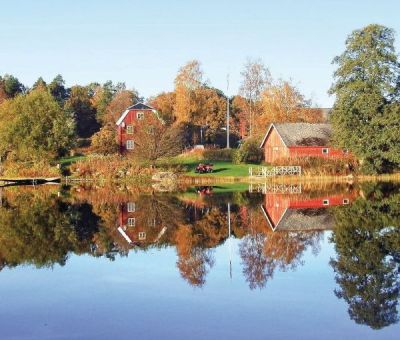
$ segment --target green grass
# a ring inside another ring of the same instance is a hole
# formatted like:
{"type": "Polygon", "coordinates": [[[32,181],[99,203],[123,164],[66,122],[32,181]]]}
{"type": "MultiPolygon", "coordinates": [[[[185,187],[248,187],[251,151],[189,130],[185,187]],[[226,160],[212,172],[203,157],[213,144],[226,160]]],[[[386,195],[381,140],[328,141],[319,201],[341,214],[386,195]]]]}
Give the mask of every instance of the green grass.
{"type": "Polygon", "coordinates": [[[82,155],[78,155],[74,156],[64,157],[58,160],[57,163],[61,164],[63,166],[68,166],[72,164],[73,163],[77,162],[77,161],[85,159],[88,156],[82,155]]]}
{"type": "Polygon", "coordinates": [[[220,161],[200,159],[197,157],[176,157],[168,160],[169,164],[186,166],[187,170],[184,174],[188,176],[207,177],[247,177],[249,173],[249,167],[254,166],[252,167],[259,166],[259,164],[234,164],[228,161],[220,161]],[[214,165],[212,173],[200,174],[195,172],[195,167],[200,163],[210,163],[214,165]]]}

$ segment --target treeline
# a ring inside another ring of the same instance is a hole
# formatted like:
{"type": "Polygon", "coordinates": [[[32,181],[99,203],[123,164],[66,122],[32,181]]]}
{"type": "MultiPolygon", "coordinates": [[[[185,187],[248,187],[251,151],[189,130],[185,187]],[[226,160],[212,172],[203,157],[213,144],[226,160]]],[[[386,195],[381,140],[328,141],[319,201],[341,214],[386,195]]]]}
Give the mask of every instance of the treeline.
{"type": "MultiPolygon", "coordinates": [[[[136,90],[128,90],[124,83],[113,84],[110,80],[104,84],[92,83],[84,86],[78,85],[67,87],[62,76],[58,75],[49,84],[41,77],[30,87],[25,86],[15,77],[7,74],[0,77],[0,155],[2,159],[23,160],[54,159],[67,154],[83,139],[91,139],[93,152],[108,154],[117,152],[115,123],[122,112],[129,106],[143,99],[136,90]]],[[[160,137],[165,135],[179,147],[176,152],[181,151],[183,147],[201,143],[224,147],[226,142],[226,131],[227,95],[204,80],[204,74],[199,61],[193,60],[181,67],[176,75],[173,92],[164,92],[148,99],[148,103],[157,109],[164,124],[155,135],[160,137]]],[[[304,97],[292,83],[281,80],[273,80],[268,69],[260,60],[248,60],[242,73],[242,86],[239,94],[229,98],[231,117],[230,123],[233,146],[237,140],[245,137],[261,135],[270,121],[308,121],[313,122],[322,120],[320,112],[310,109],[311,102],[304,97]]],[[[148,157],[152,158],[162,156],[162,151],[153,150],[148,157]]],[[[142,149],[146,151],[156,142],[150,139],[142,149]]]]}

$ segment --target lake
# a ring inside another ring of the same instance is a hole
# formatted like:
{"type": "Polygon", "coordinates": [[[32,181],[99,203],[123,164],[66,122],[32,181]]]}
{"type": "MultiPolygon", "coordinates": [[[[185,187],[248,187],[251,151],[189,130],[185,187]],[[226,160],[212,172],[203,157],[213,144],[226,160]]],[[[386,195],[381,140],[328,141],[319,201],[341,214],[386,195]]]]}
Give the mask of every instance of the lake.
{"type": "Polygon", "coordinates": [[[0,189],[0,339],[314,339],[398,339],[400,332],[398,310],[400,279],[400,187],[397,183],[363,183],[357,184],[239,184],[182,188],[173,193],[162,193],[151,187],[103,187],[94,185],[5,187],[0,189]]]}

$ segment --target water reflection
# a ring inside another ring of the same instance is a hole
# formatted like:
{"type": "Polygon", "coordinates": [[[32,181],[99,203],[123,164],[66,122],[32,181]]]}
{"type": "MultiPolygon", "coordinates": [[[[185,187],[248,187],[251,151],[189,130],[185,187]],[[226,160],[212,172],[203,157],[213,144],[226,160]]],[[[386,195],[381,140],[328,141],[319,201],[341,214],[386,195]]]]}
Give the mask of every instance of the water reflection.
{"type": "Polygon", "coordinates": [[[113,261],[120,256],[134,256],[134,252],[155,248],[174,247],[177,255],[176,266],[182,278],[193,287],[204,287],[208,274],[216,263],[215,249],[230,237],[238,239],[242,273],[250,289],[264,289],[277,271],[293,270],[304,264],[303,256],[308,249],[318,255],[325,230],[332,230],[331,242],[335,244],[336,256],[330,262],[335,272],[337,285],[336,296],[348,304],[350,317],[356,322],[376,329],[398,322],[397,307],[399,294],[400,228],[400,196],[398,186],[391,184],[367,184],[362,186],[340,185],[326,185],[322,187],[300,186],[260,186],[241,191],[223,187],[198,187],[171,194],[161,194],[150,188],[107,188],[82,186],[64,187],[25,187],[1,189],[0,226],[0,268],[29,264],[39,268],[66,264],[70,254],[88,254],[95,257],[106,257],[113,261]]]}

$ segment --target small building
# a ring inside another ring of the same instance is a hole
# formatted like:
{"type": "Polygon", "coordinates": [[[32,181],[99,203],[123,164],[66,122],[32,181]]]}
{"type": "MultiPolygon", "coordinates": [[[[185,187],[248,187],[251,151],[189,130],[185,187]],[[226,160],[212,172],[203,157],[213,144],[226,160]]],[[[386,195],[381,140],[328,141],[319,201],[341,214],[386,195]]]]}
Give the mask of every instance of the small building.
{"type": "Polygon", "coordinates": [[[260,146],[264,151],[265,162],[272,163],[280,159],[303,157],[343,158],[347,156],[347,151],[336,148],[333,148],[330,144],[332,133],[331,124],[323,123],[314,124],[310,123],[272,123],[268,128],[260,146]]]}
{"type": "Polygon", "coordinates": [[[118,141],[120,148],[120,153],[131,152],[135,149],[135,134],[137,134],[137,129],[144,124],[142,122],[148,123],[150,126],[155,119],[159,119],[156,110],[152,107],[143,103],[138,103],[129,107],[122,113],[120,117],[116,123],[118,131],[118,141]]]}

